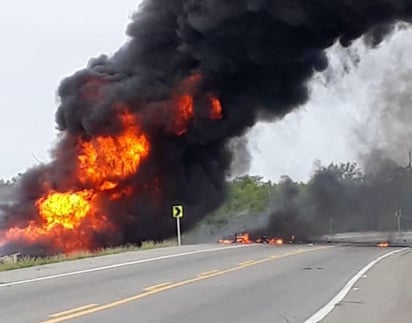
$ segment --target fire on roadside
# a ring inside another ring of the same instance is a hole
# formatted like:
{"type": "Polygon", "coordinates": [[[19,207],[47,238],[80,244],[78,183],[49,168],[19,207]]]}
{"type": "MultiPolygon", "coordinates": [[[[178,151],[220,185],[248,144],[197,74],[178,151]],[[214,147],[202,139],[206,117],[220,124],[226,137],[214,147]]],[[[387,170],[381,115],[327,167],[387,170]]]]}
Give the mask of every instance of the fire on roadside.
{"type": "MultiPolygon", "coordinates": [[[[122,190],[119,186],[122,180],[137,172],[141,162],[149,155],[151,147],[148,138],[139,125],[139,119],[124,108],[118,113],[117,117],[122,126],[122,131],[116,136],[98,136],[90,140],[78,139],[76,162],[76,170],[73,175],[76,185],[66,191],[56,191],[52,189],[46,189],[44,194],[33,203],[38,217],[32,220],[24,226],[16,226],[0,233],[0,245],[9,242],[33,244],[38,243],[50,243],[55,251],[67,253],[77,250],[93,249],[93,238],[95,233],[103,231],[109,232],[114,229],[101,206],[101,199],[107,196],[111,199],[122,190]]],[[[45,188],[49,187],[49,183],[45,183],[45,188]]]]}
{"type": "MultiPolygon", "coordinates": [[[[7,243],[28,244],[26,245],[42,244],[50,246],[51,252],[67,253],[78,250],[90,250],[94,248],[94,237],[103,232],[116,232],[115,224],[108,218],[105,208],[108,202],[130,197],[137,194],[134,187],[128,183],[129,179],[139,172],[142,163],[148,159],[152,151],[152,145],[149,134],[145,133],[143,116],[135,112],[126,103],[118,102],[113,105],[114,119],[119,124],[120,130],[114,134],[97,135],[93,137],[77,136],[73,169],[60,184],[65,189],[55,189],[51,181],[44,180],[42,193],[33,200],[33,215],[30,221],[10,225],[6,230],[0,230],[0,247],[7,243]]],[[[205,115],[213,122],[222,119],[223,110],[221,101],[216,95],[204,94],[208,99],[207,114],[201,113],[197,116],[195,90],[202,78],[200,73],[187,78],[178,88],[177,92],[164,106],[169,124],[166,129],[171,135],[180,136],[186,134],[197,117],[201,118],[205,115]]],[[[88,80],[85,85],[83,96],[85,100],[96,102],[103,99],[102,88],[106,85],[106,81],[88,80]]],[[[247,234],[237,242],[244,243],[251,243],[247,234]]],[[[156,119],[150,121],[155,123],[156,119]]]]}
{"type": "Polygon", "coordinates": [[[270,240],[269,244],[278,245],[283,245],[284,243],[283,239],[281,238],[274,238],[270,240]]]}
{"type": "Polygon", "coordinates": [[[390,246],[389,242],[385,241],[383,242],[381,242],[377,243],[377,247],[384,248],[386,248],[390,246]]]}
{"type": "Polygon", "coordinates": [[[254,243],[261,244],[266,244],[280,246],[286,243],[290,244],[295,240],[295,236],[293,235],[287,238],[283,237],[268,235],[262,235],[257,237],[253,237],[249,232],[239,232],[231,236],[225,237],[219,240],[218,243],[223,244],[250,244],[254,243]]]}

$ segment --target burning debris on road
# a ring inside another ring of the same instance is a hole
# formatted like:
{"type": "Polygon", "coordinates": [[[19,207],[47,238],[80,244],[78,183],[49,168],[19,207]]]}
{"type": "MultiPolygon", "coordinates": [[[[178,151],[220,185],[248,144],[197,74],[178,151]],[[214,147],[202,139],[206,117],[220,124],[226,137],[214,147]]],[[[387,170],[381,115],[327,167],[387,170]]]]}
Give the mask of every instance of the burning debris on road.
{"type": "Polygon", "coordinates": [[[376,245],[377,247],[386,248],[390,246],[389,242],[385,241],[386,242],[381,242],[376,245]]]}
{"type": "Polygon", "coordinates": [[[268,235],[254,235],[247,232],[239,232],[231,236],[225,237],[219,240],[218,243],[225,244],[231,244],[235,243],[240,244],[250,244],[254,243],[263,244],[276,245],[280,246],[284,244],[290,244],[295,242],[295,236],[291,235],[291,236],[284,237],[268,235]]]}
{"type": "Polygon", "coordinates": [[[176,203],[184,204],[189,215],[185,220],[185,230],[190,229],[206,215],[216,209],[225,199],[225,180],[230,171],[233,153],[229,144],[232,138],[241,136],[259,120],[275,120],[283,117],[308,100],[309,94],[307,83],[317,71],[324,71],[329,66],[325,50],[338,41],[345,47],[364,34],[372,45],[377,45],[398,20],[412,21],[412,3],[408,0],[313,1],[309,0],[279,1],[246,0],[232,1],[144,0],[127,30],[129,41],[111,57],[101,56],[90,61],[88,67],[63,80],[58,91],[60,102],[56,115],[57,126],[60,131],[59,141],[52,154],[53,162],[28,171],[20,181],[15,205],[1,209],[0,222],[0,247],[3,253],[21,252],[32,254],[48,254],[169,238],[174,232],[174,223],[170,216],[170,206],[176,203]]]}

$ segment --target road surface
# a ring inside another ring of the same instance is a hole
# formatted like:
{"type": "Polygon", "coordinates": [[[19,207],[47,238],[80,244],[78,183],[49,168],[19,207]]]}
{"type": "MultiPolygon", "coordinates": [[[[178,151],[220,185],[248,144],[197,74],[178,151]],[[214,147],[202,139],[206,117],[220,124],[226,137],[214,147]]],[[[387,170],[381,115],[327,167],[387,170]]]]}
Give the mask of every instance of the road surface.
{"type": "MultiPolygon", "coordinates": [[[[280,247],[267,245],[226,246],[210,245],[200,245],[160,249],[87,259],[0,273],[0,322],[166,322],[170,323],[215,322],[304,322],[315,314],[340,292],[352,277],[373,260],[393,250],[381,248],[314,245],[289,245],[280,247]]],[[[351,315],[350,322],[371,322],[367,313],[372,311],[374,315],[394,315],[395,309],[406,317],[411,308],[410,282],[406,291],[402,280],[411,272],[412,260],[408,249],[384,259],[355,284],[357,295],[351,287],[349,293],[326,318],[324,322],[347,322],[347,315],[351,315]],[[391,299],[391,312],[381,311],[387,298],[378,296],[388,292],[391,297],[403,292],[406,300],[391,299]],[[396,273],[387,282],[388,272],[396,273]],[[352,299],[360,300],[353,304],[352,299]]],[[[391,320],[385,316],[383,322],[412,322],[391,320]]]]}
{"type": "Polygon", "coordinates": [[[382,261],[375,266],[360,280],[352,287],[350,292],[335,308],[324,320],[325,323],[368,322],[381,323],[395,322],[393,323],[412,323],[412,281],[411,277],[412,269],[412,250],[407,251],[394,255],[382,261]]]}

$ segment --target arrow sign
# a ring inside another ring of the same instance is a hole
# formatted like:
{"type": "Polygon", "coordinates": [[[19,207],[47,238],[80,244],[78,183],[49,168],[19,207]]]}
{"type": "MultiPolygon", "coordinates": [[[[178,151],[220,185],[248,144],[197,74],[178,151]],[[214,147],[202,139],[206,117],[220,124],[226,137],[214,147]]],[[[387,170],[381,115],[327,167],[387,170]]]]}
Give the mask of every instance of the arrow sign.
{"type": "Polygon", "coordinates": [[[174,205],[172,208],[172,214],[173,218],[183,218],[183,206],[181,205],[174,205]]]}
{"type": "Polygon", "coordinates": [[[180,219],[183,218],[183,213],[184,215],[183,209],[183,205],[173,205],[172,208],[172,217],[176,219],[177,227],[177,236],[178,246],[181,246],[181,240],[180,223],[180,219]]]}

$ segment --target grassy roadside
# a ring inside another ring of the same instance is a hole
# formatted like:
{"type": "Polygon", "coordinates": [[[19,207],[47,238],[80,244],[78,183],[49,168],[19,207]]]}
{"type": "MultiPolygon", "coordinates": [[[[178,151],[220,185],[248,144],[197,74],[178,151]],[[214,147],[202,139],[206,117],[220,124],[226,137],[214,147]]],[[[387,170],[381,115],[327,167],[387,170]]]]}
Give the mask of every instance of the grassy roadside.
{"type": "Polygon", "coordinates": [[[135,245],[119,246],[120,247],[106,248],[95,251],[81,251],[75,252],[68,254],[62,254],[46,257],[37,257],[25,256],[17,259],[17,261],[7,261],[0,263],[0,272],[8,270],[23,268],[35,266],[60,262],[73,260],[87,258],[109,255],[133,251],[147,250],[151,249],[168,247],[177,245],[175,241],[169,240],[171,241],[166,241],[157,243],[152,241],[143,242],[143,244],[139,247],[135,245]]]}

